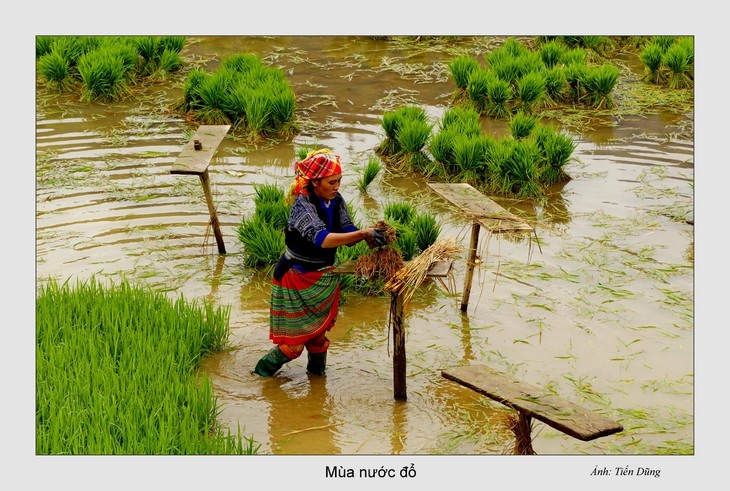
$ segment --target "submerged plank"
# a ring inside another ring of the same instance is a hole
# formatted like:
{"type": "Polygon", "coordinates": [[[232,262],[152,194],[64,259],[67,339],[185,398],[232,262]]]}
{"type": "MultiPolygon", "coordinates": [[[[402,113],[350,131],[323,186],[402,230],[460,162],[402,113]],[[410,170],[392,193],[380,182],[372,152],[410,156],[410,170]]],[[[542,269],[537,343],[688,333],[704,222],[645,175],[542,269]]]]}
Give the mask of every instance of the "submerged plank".
{"type": "Polygon", "coordinates": [[[457,207],[461,211],[470,216],[482,226],[493,233],[518,232],[528,232],[533,230],[529,224],[525,223],[492,200],[484,195],[467,183],[426,183],[430,188],[444,199],[457,207]]]}
{"type": "Polygon", "coordinates": [[[623,431],[623,427],[618,423],[591,410],[549,393],[545,390],[519,381],[509,376],[482,365],[471,365],[443,370],[441,376],[458,383],[505,405],[580,440],[586,441],[623,431]]]}
{"type": "Polygon", "coordinates": [[[207,169],[216,150],[230,128],[230,125],[200,125],[195,134],[186,144],[171,168],[170,174],[202,175],[207,169]],[[196,150],[194,146],[194,140],[199,140],[202,146],[201,150],[196,150]]]}

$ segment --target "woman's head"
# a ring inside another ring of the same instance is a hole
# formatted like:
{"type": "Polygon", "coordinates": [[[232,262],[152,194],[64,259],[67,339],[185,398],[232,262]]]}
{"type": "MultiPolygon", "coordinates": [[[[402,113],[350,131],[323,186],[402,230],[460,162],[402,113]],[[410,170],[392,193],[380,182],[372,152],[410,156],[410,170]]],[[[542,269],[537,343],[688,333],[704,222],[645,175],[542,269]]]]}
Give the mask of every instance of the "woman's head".
{"type": "Polygon", "coordinates": [[[317,195],[324,199],[332,199],[339,188],[342,172],[339,155],[333,154],[330,149],[321,149],[309,153],[305,158],[299,161],[295,162],[295,177],[287,197],[290,202],[299,194],[308,194],[307,188],[310,182],[317,195]]]}
{"type": "Polygon", "coordinates": [[[322,200],[331,200],[335,198],[339,190],[342,178],[342,174],[340,173],[329,176],[312,180],[311,182],[314,193],[322,200]]]}

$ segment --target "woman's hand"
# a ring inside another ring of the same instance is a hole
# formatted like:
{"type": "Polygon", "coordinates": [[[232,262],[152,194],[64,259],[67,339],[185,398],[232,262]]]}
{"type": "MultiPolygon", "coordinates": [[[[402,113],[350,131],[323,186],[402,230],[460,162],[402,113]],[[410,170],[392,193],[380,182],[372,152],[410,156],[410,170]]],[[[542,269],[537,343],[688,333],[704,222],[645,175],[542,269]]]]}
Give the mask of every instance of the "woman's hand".
{"type": "Polygon", "coordinates": [[[375,228],[371,227],[362,230],[365,234],[365,239],[368,244],[370,248],[378,247],[382,247],[386,245],[386,238],[384,234],[386,230],[385,228],[375,228]]]}

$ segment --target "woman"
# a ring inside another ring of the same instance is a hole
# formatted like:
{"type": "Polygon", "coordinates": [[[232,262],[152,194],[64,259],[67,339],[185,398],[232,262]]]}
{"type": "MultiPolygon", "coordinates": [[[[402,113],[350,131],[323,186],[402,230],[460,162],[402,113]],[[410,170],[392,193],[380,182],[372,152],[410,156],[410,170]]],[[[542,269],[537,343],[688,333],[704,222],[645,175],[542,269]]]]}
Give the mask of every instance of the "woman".
{"type": "Polygon", "coordinates": [[[371,247],[385,245],[382,229],[369,228],[360,230],[353,224],[345,202],[339,192],[342,176],[340,157],[326,148],[309,153],[306,158],[295,163],[295,179],[286,199],[291,205],[289,221],[285,231],[286,250],[275,267],[271,296],[269,337],[275,345],[256,365],[254,373],[266,377],[272,375],[286,363],[298,357],[307,349],[308,355],[307,371],[319,375],[325,372],[327,351],[330,344],[326,334],[334,325],[338,310],[340,289],[339,276],[333,272],[337,247],[354,244],[365,239],[371,247]]]}

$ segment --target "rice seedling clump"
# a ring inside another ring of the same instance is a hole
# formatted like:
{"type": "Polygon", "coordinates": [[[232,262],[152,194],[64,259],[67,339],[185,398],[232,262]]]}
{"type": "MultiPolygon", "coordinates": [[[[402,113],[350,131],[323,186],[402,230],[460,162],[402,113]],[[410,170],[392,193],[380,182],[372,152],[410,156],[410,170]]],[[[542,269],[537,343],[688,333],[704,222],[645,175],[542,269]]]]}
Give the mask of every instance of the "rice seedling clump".
{"type": "Polygon", "coordinates": [[[384,246],[375,248],[368,254],[360,256],[357,260],[355,270],[355,275],[369,281],[386,280],[390,279],[403,265],[403,259],[399,250],[392,247],[397,238],[397,233],[395,228],[383,220],[379,220],[373,227],[385,229],[383,233],[386,242],[384,246]]]}

